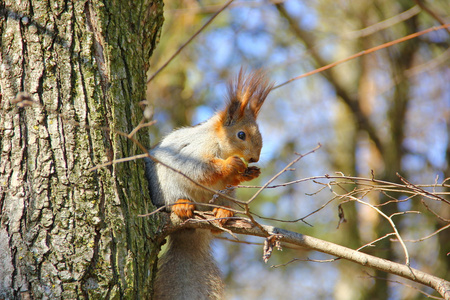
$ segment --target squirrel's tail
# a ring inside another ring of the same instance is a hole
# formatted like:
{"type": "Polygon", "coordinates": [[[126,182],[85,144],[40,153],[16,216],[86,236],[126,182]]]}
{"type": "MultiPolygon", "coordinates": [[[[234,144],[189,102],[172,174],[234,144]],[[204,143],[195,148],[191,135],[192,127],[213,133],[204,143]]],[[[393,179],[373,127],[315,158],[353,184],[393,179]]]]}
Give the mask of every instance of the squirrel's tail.
{"type": "Polygon", "coordinates": [[[224,287],[220,276],[220,272],[214,261],[211,251],[210,243],[213,237],[211,230],[189,229],[185,229],[176,232],[170,235],[169,240],[168,249],[161,258],[155,284],[155,290],[154,299],[161,300],[170,299],[174,300],[187,299],[222,299],[224,287]]]}

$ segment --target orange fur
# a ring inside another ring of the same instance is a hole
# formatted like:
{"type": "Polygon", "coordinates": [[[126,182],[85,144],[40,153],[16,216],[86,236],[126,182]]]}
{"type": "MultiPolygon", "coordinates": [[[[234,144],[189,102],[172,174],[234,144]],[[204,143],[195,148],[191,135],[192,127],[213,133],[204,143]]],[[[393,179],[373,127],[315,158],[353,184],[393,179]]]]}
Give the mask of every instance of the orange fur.
{"type": "MultiPolygon", "coordinates": [[[[225,129],[223,126],[223,120],[222,116],[216,120],[213,125],[213,129],[215,133],[215,136],[217,136],[219,140],[223,140],[226,138],[226,134],[225,129]]],[[[222,111],[223,112],[219,112],[219,116],[220,115],[224,112],[222,111]]]]}
{"type": "Polygon", "coordinates": [[[216,218],[221,219],[217,221],[221,227],[222,226],[228,221],[226,218],[232,217],[234,216],[234,212],[231,211],[223,208],[215,208],[214,207],[213,212],[216,218]]]}
{"type": "Polygon", "coordinates": [[[229,83],[228,88],[228,103],[224,110],[219,112],[220,119],[222,124],[227,126],[235,123],[242,119],[246,114],[250,114],[255,120],[261,107],[269,93],[272,90],[273,86],[266,77],[264,72],[260,71],[257,71],[246,77],[245,70],[241,68],[237,80],[229,83]]]}
{"type": "Polygon", "coordinates": [[[172,212],[178,216],[179,218],[184,219],[192,218],[193,216],[193,212],[195,208],[194,204],[189,200],[185,199],[178,199],[172,207],[172,212]]]}
{"type": "Polygon", "coordinates": [[[207,174],[204,179],[199,182],[203,184],[208,186],[212,186],[221,181],[223,182],[224,186],[233,186],[237,185],[241,182],[250,180],[257,177],[259,173],[254,177],[250,174],[255,174],[252,170],[258,167],[253,167],[247,168],[243,161],[237,156],[231,156],[224,160],[219,158],[215,158],[211,159],[211,164],[215,172],[211,174],[207,174]],[[250,173],[246,170],[250,169],[250,173]]]}
{"type": "MultiPolygon", "coordinates": [[[[176,130],[164,138],[160,144],[149,152],[158,159],[170,165],[184,174],[189,174],[192,179],[216,191],[251,180],[259,176],[261,170],[255,166],[248,167],[248,163],[255,163],[259,161],[262,145],[262,138],[256,122],[259,111],[273,86],[263,72],[258,71],[247,74],[242,68],[237,78],[228,84],[228,100],[225,108],[210,119],[194,127],[187,127],[176,130]]],[[[170,235],[168,250],[161,258],[155,285],[155,299],[223,299],[223,283],[220,278],[220,273],[210,253],[211,231],[186,229],[175,232],[170,235]]],[[[183,177],[175,174],[163,165],[148,159],[146,163],[146,175],[149,181],[150,192],[153,203],[160,205],[169,205],[173,203],[172,212],[182,219],[192,218],[194,209],[211,210],[199,204],[214,200],[216,204],[224,205],[233,203],[222,196],[215,198],[215,192],[205,191],[196,185],[188,183],[183,177]]],[[[212,210],[220,227],[235,214],[227,207],[212,210]]],[[[234,195],[234,191],[229,191],[230,195],[234,195]]]]}

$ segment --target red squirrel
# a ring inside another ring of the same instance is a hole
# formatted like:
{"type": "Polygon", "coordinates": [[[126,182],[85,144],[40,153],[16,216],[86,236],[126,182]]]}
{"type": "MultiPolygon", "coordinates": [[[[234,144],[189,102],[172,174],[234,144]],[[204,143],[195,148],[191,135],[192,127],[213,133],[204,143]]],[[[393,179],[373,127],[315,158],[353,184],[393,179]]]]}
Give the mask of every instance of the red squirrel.
{"type": "MultiPolygon", "coordinates": [[[[228,99],[226,107],[201,124],[175,130],[168,135],[154,148],[149,153],[163,163],[179,171],[195,181],[216,191],[256,178],[260,175],[260,168],[247,164],[258,162],[262,146],[262,139],[256,120],[260,110],[273,85],[261,70],[248,74],[241,68],[238,78],[228,84],[228,99]]],[[[223,299],[224,286],[220,276],[220,272],[212,256],[210,244],[213,236],[210,230],[186,229],[175,232],[169,236],[168,249],[161,257],[156,277],[154,298],[159,300],[168,299],[223,299]]],[[[196,204],[209,203],[214,194],[188,180],[183,176],[150,159],[146,159],[146,176],[148,180],[151,199],[156,206],[169,205],[173,213],[184,219],[192,217],[194,209],[201,210],[212,210],[209,206],[196,204]]],[[[225,209],[213,209],[216,218],[221,218],[222,224],[226,222],[226,218],[233,216],[232,211],[225,209]]],[[[213,204],[230,205],[225,198],[218,197],[213,204]]],[[[231,196],[234,192],[228,192],[231,196]]]]}

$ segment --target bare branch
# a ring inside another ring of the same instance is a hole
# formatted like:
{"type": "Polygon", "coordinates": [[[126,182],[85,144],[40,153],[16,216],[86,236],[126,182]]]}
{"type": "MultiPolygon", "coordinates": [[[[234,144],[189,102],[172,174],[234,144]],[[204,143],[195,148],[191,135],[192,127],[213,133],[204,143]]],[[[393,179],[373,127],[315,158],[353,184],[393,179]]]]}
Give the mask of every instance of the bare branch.
{"type": "Polygon", "coordinates": [[[189,43],[203,31],[215,18],[233,2],[233,0],[229,0],[226,4],[222,6],[222,8],[217,11],[197,32],[193,35],[175,52],[158,70],[147,80],[147,84],[153,80],[173,59],[186,47],[189,43]]]}
{"type": "Polygon", "coordinates": [[[147,154],[138,154],[140,155],[136,155],[128,157],[112,160],[108,162],[98,165],[87,170],[89,172],[94,171],[101,168],[118,163],[120,163],[130,161],[147,157],[147,154]]]}
{"type": "Polygon", "coordinates": [[[336,66],[343,63],[358,57],[372,53],[377,51],[406,41],[428,33],[439,30],[449,28],[450,24],[445,24],[440,26],[434,27],[421,31],[414,33],[409,35],[381,45],[364,50],[340,60],[335,62],[316,69],[293,78],[289,80],[274,87],[273,89],[279,88],[291,82],[314,74],[327,70],[336,66]]]}
{"type": "Polygon", "coordinates": [[[393,229],[395,234],[401,245],[404,251],[406,260],[405,263],[408,267],[410,264],[410,259],[408,251],[400,235],[395,224],[391,217],[393,216],[388,216],[381,211],[380,209],[373,205],[367,202],[361,200],[368,192],[368,191],[364,194],[361,197],[361,199],[352,195],[352,192],[348,193],[344,195],[340,195],[338,194],[332,190],[333,193],[337,196],[353,200],[357,202],[367,206],[373,209],[380,215],[386,219],[390,224],[393,229]]]}
{"type": "MultiPolygon", "coordinates": [[[[427,6],[423,0],[414,0],[421,9],[427,13],[439,23],[442,25],[445,25],[445,21],[436,13],[430,8],[427,6]]],[[[449,28],[445,28],[448,33],[450,34],[450,32],[449,28]]]]}
{"type": "MultiPolygon", "coordinates": [[[[433,288],[447,300],[450,299],[450,282],[427,273],[415,269],[408,266],[377,257],[313,237],[271,226],[261,225],[264,229],[263,231],[252,223],[249,219],[241,219],[237,220],[230,220],[224,227],[236,234],[240,234],[264,237],[265,238],[274,234],[281,235],[280,242],[293,244],[305,248],[317,251],[348,260],[367,267],[375,269],[405,278],[410,280],[433,288]]],[[[215,227],[207,222],[194,222],[190,219],[183,222],[172,213],[170,219],[166,217],[166,223],[164,227],[164,236],[182,228],[190,228],[215,229],[215,227]]],[[[195,214],[195,219],[204,219],[195,214]]],[[[203,213],[204,217],[208,213],[203,213]]]]}
{"type": "Polygon", "coordinates": [[[336,258],[324,260],[311,259],[309,258],[303,259],[295,258],[285,263],[276,265],[272,265],[271,268],[272,268],[284,267],[294,262],[299,261],[310,262],[323,263],[327,263],[336,261],[340,259],[341,258],[336,258]]]}
{"type": "MultiPolygon", "coordinates": [[[[432,237],[438,234],[438,233],[447,229],[450,228],[450,223],[446,225],[435,231],[431,234],[427,236],[423,237],[419,239],[411,240],[403,240],[406,242],[411,242],[415,243],[416,242],[420,242],[432,237]]],[[[391,241],[397,241],[399,240],[394,239],[391,239],[391,241]]]]}
{"type": "Polygon", "coordinates": [[[377,32],[388,28],[394,25],[409,19],[416,15],[422,10],[417,5],[397,15],[362,29],[346,33],[342,36],[345,38],[352,39],[364,37],[371,35],[377,32]]]}
{"type": "Polygon", "coordinates": [[[412,285],[406,284],[406,283],[394,280],[390,280],[385,278],[381,278],[376,276],[373,276],[369,274],[366,272],[366,273],[370,279],[371,278],[382,280],[386,280],[388,282],[396,283],[407,287],[415,290],[431,299],[445,299],[441,297],[439,297],[433,296],[427,293],[412,285]]]}
{"type": "Polygon", "coordinates": [[[395,174],[401,179],[402,183],[403,181],[406,185],[406,186],[414,190],[416,190],[422,194],[426,195],[429,198],[434,200],[438,200],[444,202],[448,204],[450,204],[450,201],[435,194],[436,193],[429,192],[413,184],[407,180],[398,173],[395,174]]]}
{"type": "MultiPolygon", "coordinates": [[[[191,5],[187,7],[183,8],[179,8],[166,10],[166,12],[173,12],[179,14],[183,13],[196,14],[200,14],[211,13],[215,12],[223,6],[217,5],[211,4],[213,5],[203,5],[194,7],[191,5]]],[[[278,3],[282,3],[288,0],[271,0],[270,2],[252,1],[236,1],[229,6],[230,8],[241,7],[246,7],[255,8],[272,5],[278,3]]]]}
{"type": "Polygon", "coordinates": [[[422,198],[421,202],[423,206],[426,206],[424,207],[439,219],[444,222],[450,223],[450,219],[447,219],[442,217],[435,212],[430,208],[429,207],[425,202],[422,198]]]}
{"type": "Polygon", "coordinates": [[[250,204],[259,194],[277,178],[292,167],[294,164],[304,157],[318,150],[321,146],[320,142],[314,149],[310,151],[303,155],[301,154],[296,154],[299,156],[291,162],[284,168],[269,180],[247,201],[247,204],[250,204]]]}
{"type": "Polygon", "coordinates": [[[394,235],[396,234],[392,232],[390,233],[389,233],[375,240],[373,240],[373,241],[362,246],[355,250],[358,251],[359,251],[367,247],[373,247],[375,243],[386,238],[390,236],[394,235]]]}

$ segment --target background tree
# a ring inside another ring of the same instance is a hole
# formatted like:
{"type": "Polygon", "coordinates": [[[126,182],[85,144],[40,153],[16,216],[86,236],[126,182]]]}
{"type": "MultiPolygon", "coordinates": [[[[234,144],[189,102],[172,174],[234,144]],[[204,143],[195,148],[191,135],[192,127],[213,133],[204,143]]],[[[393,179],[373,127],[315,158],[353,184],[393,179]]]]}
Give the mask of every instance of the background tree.
{"type": "MultiPolygon", "coordinates": [[[[290,83],[273,91],[262,111],[260,123],[265,141],[261,162],[264,172],[260,182],[264,183],[291,160],[296,152],[310,151],[319,141],[323,146],[320,150],[304,159],[295,171],[283,174],[276,183],[342,171],[345,175],[373,177],[395,183],[402,183],[397,173],[415,183],[442,184],[449,175],[449,130],[450,110],[448,80],[448,31],[440,30],[362,57],[327,71],[290,83]]],[[[350,55],[445,22],[448,6],[443,2],[374,1],[357,4],[324,0],[320,1],[275,1],[235,2],[220,16],[163,71],[150,84],[148,97],[155,104],[155,118],[161,122],[153,129],[154,141],[175,126],[198,123],[210,116],[214,110],[222,105],[225,88],[223,82],[235,74],[241,65],[265,69],[279,83],[350,55]],[[170,74],[183,74],[183,88],[170,93],[170,74]],[[179,119],[177,107],[183,110],[183,117],[179,119]],[[162,103],[172,103],[167,111],[162,103]]],[[[299,295],[306,299],[315,298],[355,299],[422,298],[423,294],[409,287],[402,287],[384,272],[372,272],[344,262],[317,265],[313,262],[269,270],[261,261],[260,247],[218,241],[216,249],[220,264],[227,275],[230,299],[298,299],[299,295]]],[[[300,223],[274,223],[281,227],[308,234],[354,248],[373,241],[392,231],[390,224],[373,210],[353,201],[342,204],[346,221],[337,228],[339,203],[334,194],[328,194],[310,179],[300,185],[267,190],[252,204],[252,211],[263,216],[292,221],[308,215],[332,199],[332,204],[306,219],[313,227],[300,223]]],[[[396,193],[369,193],[364,200],[376,205],[391,202],[380,207],[387,215],[401,211],[417,211],[421,213],[399,215],[394,219],[403,237],[408,240],[417,240],[443,228],[438,234],[419,242],[406,242],[414,265],[442,278],[449,278],[448,235],[449,206],[444,202],[424,199],[426,207],[418,196],[409,200],[409,194],[400,192],[396,193]]],[[[166,13],[167,24],[175,24],[191,33],[224,4],[168,1],[166,13]],[[192,20],[199,20],[195,27],[192,20]]],[[[386,238],[365,249],[367,253],[397,261],[404,261],[404,254],[399,244],[386,238]]],[[[284,263],[292,258],[324,258],[314,252],[289,250],[270,259],[273,264],[284,263]]],[[[174,52],[163,48],[154,58],[154,70],[174,52]]],[[[162,32],[172,45],[179,45],[187,39],[177,40],[169,25],[162,32]]],[[[241,189],[239,199],[248,199],[255,190],[241,189]]],[[[359,183],[346,188],[360,188],[359,183]]],[[[250,237],[249,242],[261,242],[250,237]]]]}
{"type": "MultiPolygon", "coordinates": [[[[155,259],[156,247],[150,238],[157,224],[138,217],[138,213],[151,210],[140,160],[118,164],[92,172],[87,169],[117,158],[126,157],[142,152],[129,140],[114,131],[130,132],[143,118],[138,104],[145,96],[145,74],[150,57],[158,39],[162,22],[162,1],[16,1],[0,1],[0,63],[0,198],[1,216],[0,239],[0,299],[65,299],[88,298],[104,299],[115,298],[144,299],[148,297],[151,287],[152,263],[155,259]]],[[[145,143],[145,135],[138,134],[138,138],[145,143]]]]}
{"type": "MultiPolygon", "coordinates": [[[[161,3],[35,2],[1,3],[0,134],[0,193],[2,224],[0,228],[1,297],[72,298],[147,297],[151,288],[152,265],[159,248],[155,240],[156,220],[137,216],[153,209],[149,203],[140,160],[116,164],[89,173],[90,168],[116,159],[142,153],[135,143],[117,132],[131,132],[142,119],[138,102],[143,99],[145,72],[162,23],[161,3]]],[[[251,212],[266,217],[291,221],[301,219],[308,223],[264,221],[353,248],[370,245],[362,250],[404,264],[405,253],[397,241],[377,240],[393,230],[373,207],[386,213],[403,212],[393,218],[404,240],[418,240],[407,243],[412,267],[448,279],[449,207],[440,188],[448,187],[450,144],[448,69],[448,32],[440,30],[341,65],[328,71],[282,86],[272,92],[260,115],[260,122],[265,142],[260,164],[264,171],[260,183],[264,183],[296,157],[295,152],[305,153],[321,143],[323,147],[300,161],[297,168],[283,173],[273,184],[284,184],[278,188],[266,189],[251,205],[251,212]],[[388,180],[394,184],[401,181],[403,186],[383,190],[382,182],[330,178],[335,173],[388,180]],[[415,183],[431,183],[427,186],[407,185],[404,178],[415,183]],[[302,179],[298,185],[284,185],[289,181],[302,179]],[[426,189],[437,196],[431,199],[421,189],[426,189]]],[[[442,23],[446,2],[392,2],[380,0],[359,4],[331,1],[302,2],[289,0],[269,2],[235,2],[149,84],[147,96],[154,104],[157,125],[150,130],[152,144],[173,127],[202,121],[223,104],[226,80],[235,75],[242,64],[254,68],[263,67],[278,83],[357,52],[442,23]]],[[[392,281],[396,277],[351,265],[344,261],[317,265],[315,261],[330,257],[304,249],[288,249],[271,257],[271,264],[284,264],[296,258],[299,264],[270,269],[261,262],[261,246],[244,245],[225,241],[216,244],[216,256],[228,280],[229,299],[318,299],[322,298],[353,299],[419,298],[434,291],[423,286],[404,287],[392,281]]],[[[158,66],[224,3],[169,1],[163,44],[151,65],[158,66]]],[[[239,190],[239,199],[248,199],[254,192],[253,187],[239,190]]],[[[149,145],[141,129],[136,137],[145,146],[149,145]]],[[[260,243],[260,238],[249,238],[245,242],[260,243]]]]}

